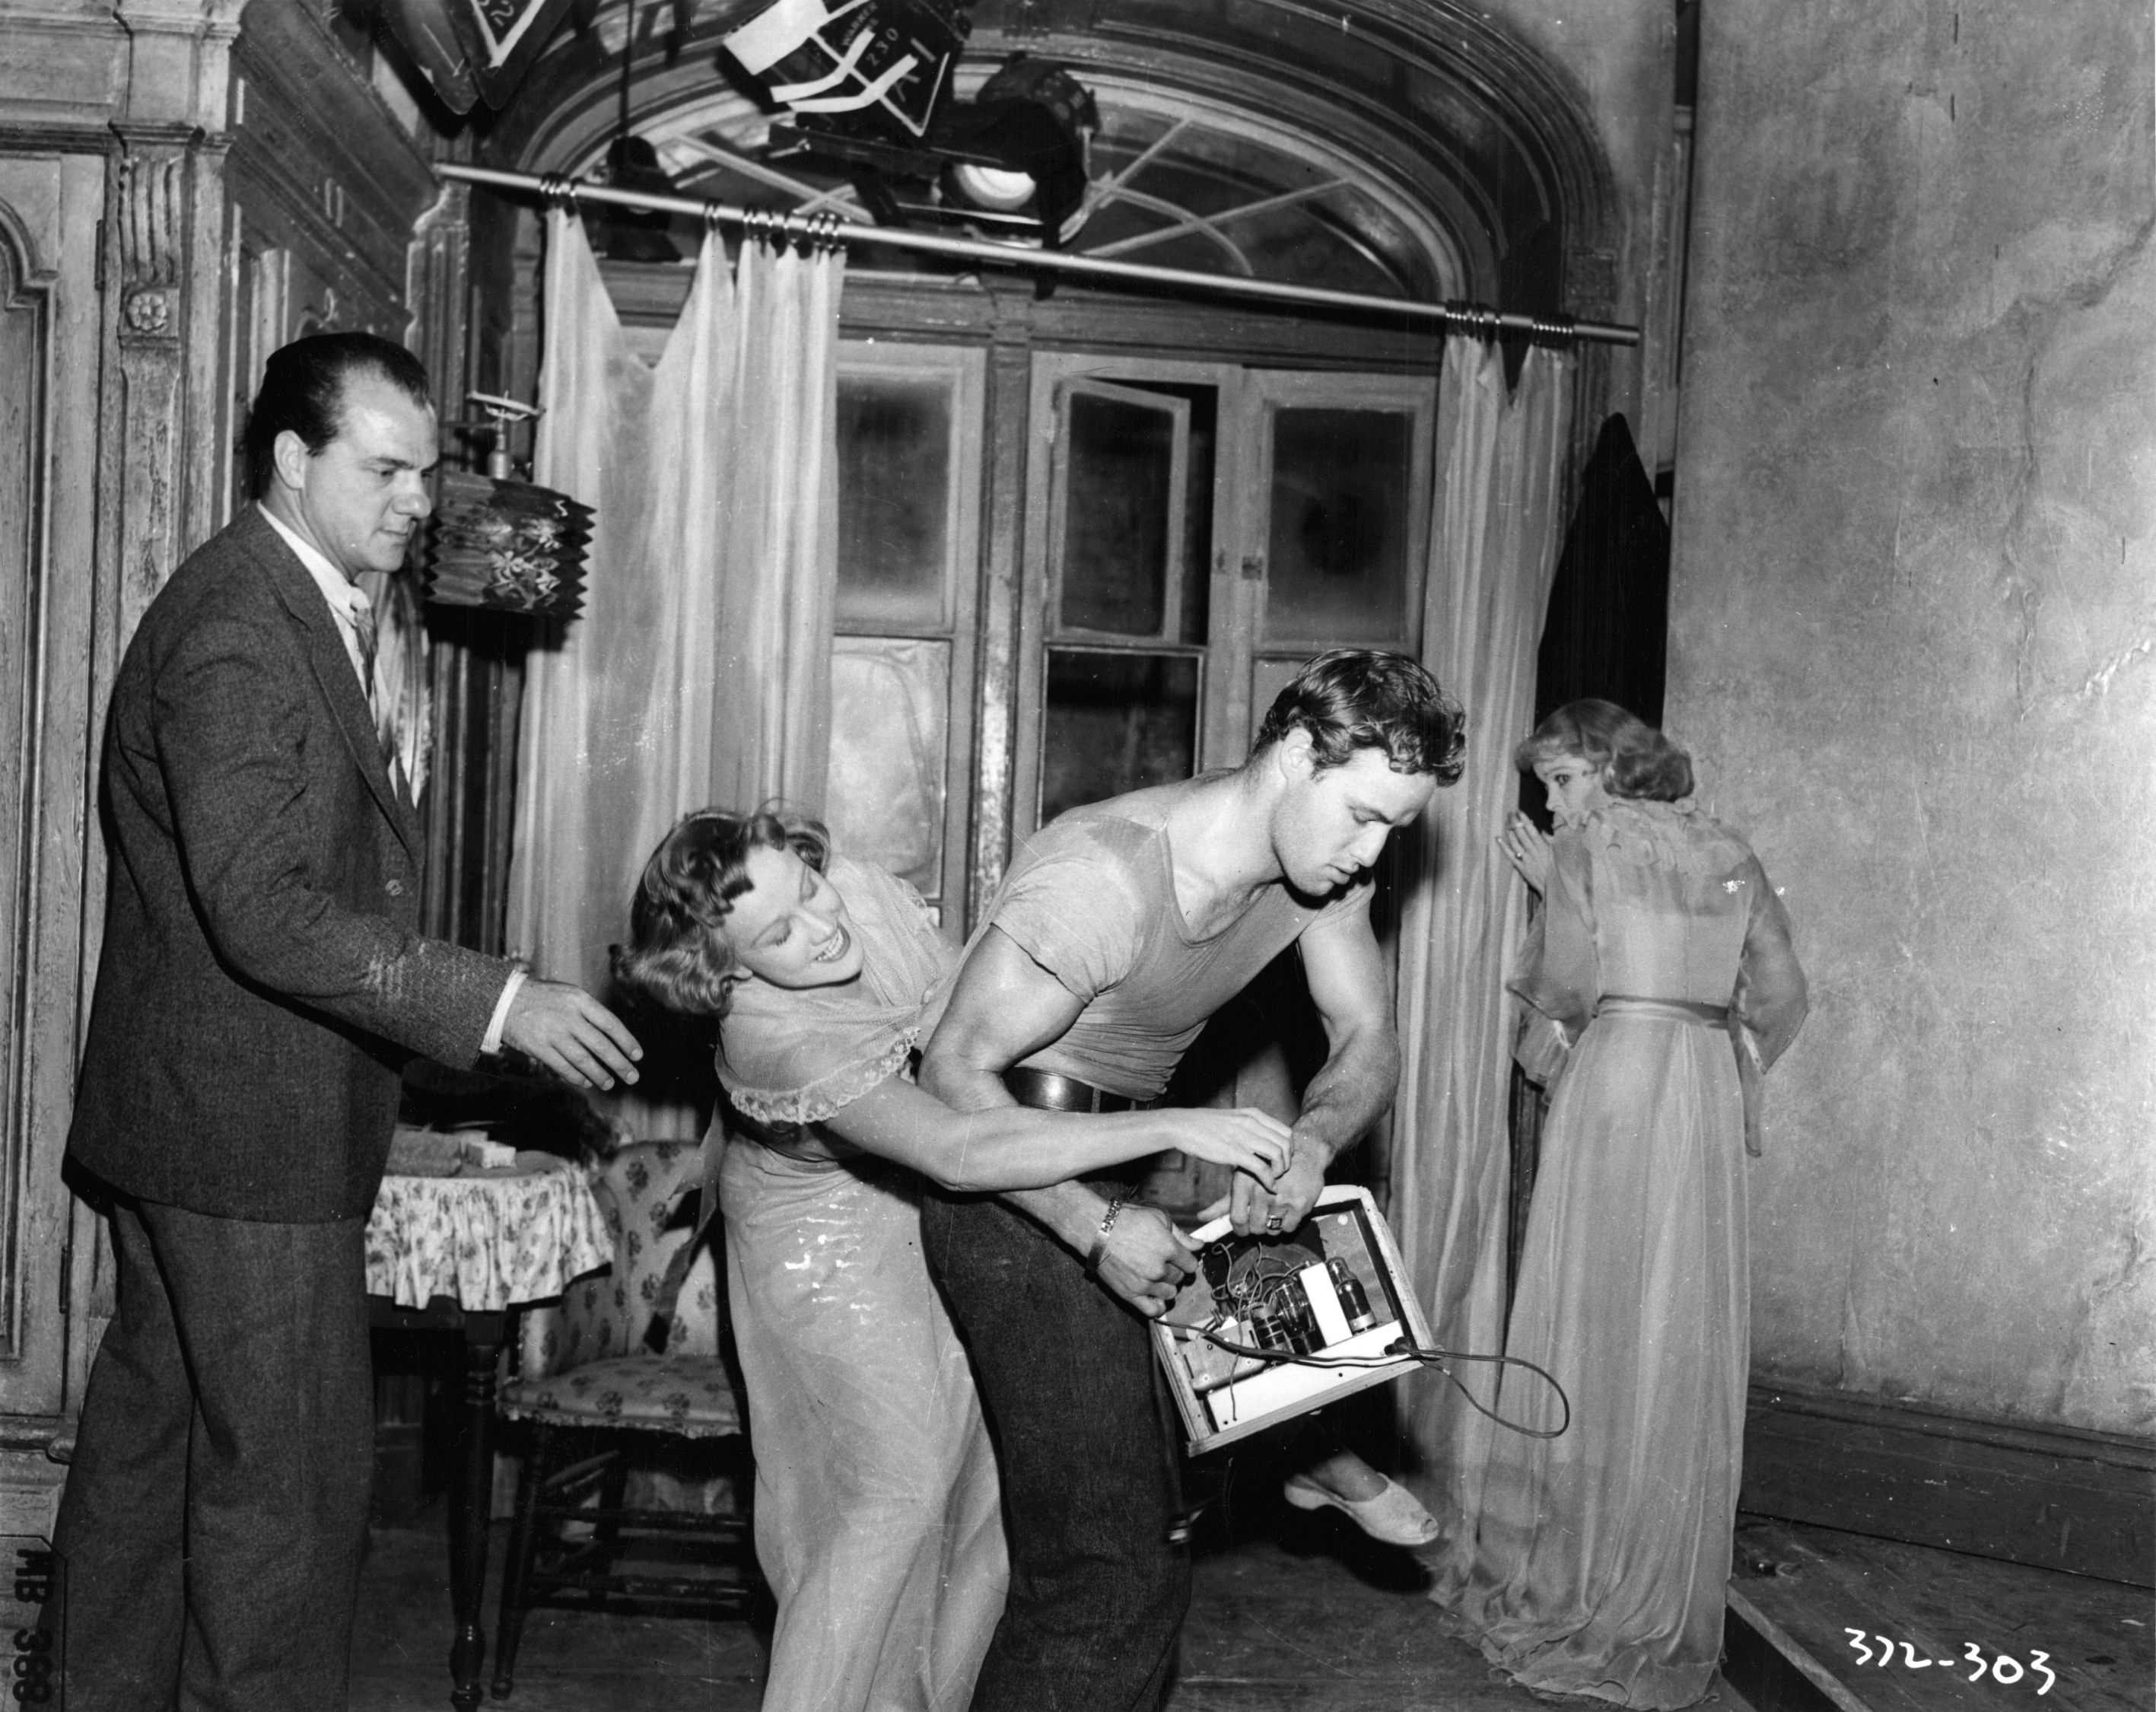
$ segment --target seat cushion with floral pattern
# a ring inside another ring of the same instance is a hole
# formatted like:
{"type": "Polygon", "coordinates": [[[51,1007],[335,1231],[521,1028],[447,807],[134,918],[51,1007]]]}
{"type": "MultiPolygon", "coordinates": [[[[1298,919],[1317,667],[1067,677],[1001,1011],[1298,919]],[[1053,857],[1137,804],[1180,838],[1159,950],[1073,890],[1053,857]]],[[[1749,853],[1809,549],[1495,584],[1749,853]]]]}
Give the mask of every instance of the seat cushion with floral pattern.
{"type": "Polygon", "coordinates": [[[502,1415],[567,1425],[644,1427],[696,1437],[740,1432],[739,1408],[720,1360],[720,1300],[715,1262],[708,1246],[694,1258],[667,1326],[663,1355],[646,1346],[654,1303],[670,1262],[694,1233],[687,1198],[702,1181],[702,1151],[696,1143],[637,1143],[622,1149],[600,1167],[592,1186],[614,1247],[612,1269],[572,1283],[559,1303],[526,1310],[520,1341],[519,1376],[500,1388],[496,1406],[502,1415]]]}
{"type": "Polygon", "coordinates": [[[516,1380],[501,1388],[497,1404],[503,1415],[563,1427],[657,1430],[686,1437],[730,1437],[742,1431],[738,1404],[725,1365],[716,1357],[670,1357],[644,1354],[594,1360],[547,1378],[516,1380]]]}

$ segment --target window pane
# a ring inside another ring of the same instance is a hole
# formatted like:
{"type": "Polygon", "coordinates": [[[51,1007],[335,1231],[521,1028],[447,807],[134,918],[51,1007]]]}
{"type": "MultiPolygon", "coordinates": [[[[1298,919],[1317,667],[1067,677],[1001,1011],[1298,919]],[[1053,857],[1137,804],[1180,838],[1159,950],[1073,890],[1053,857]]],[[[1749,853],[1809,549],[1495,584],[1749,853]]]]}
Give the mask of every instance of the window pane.
{"type": "Polygon", "coordinates": [[[1068,398],[1065,488],[1064,497],[1060,613],[1062,625],[1136,636],[1158,636],[1162,631],[1173,547],[1170,534],[1176,433],[1175,414],[1133,402],[1075,392],[1068,398]]]}
{"type": "Polygon", "coordinates": [[[1280,407],[1274,414],[1265,633],[1268,640],[1307,640],[1316,643],[1395,643],[1404,640],[1414,417],[1405,412],[1280,407]]]}
{"type": "Polygon", "coordinates": [[[840,375],[837,397],[839,526],[837,616],[842,625],[937,627],[946,623],[945,588],[948,542],[952,398],[947,381],[885,375],[840,375]]]}
{"type": "Polygon", "coordinates": [[[1055,649],[1050,650],[1040,820],[1045,824],[1068,809],[1150,785],[1185,779],[1195,769],[1199,662],[1191,656],[1136,655],[1055,649]]]}
{"type": "Polygon", "coordinates": [[[1275,701],[1301,670],[1309,655],[1300,654],[1290,658],[1257,658],[1252,662],[1251,717],[1253,738],[1275,701]]]}
{"type": "Polygon", "coordinates": [[[911,882],[932,902],[940,897],[946,784],[946,715],[949,691],[950,650],[945,642],[842,637],[836,640],[832,664],[833,717],[826,818],[836,847],[847,856],[880,865],[911,882]]]}

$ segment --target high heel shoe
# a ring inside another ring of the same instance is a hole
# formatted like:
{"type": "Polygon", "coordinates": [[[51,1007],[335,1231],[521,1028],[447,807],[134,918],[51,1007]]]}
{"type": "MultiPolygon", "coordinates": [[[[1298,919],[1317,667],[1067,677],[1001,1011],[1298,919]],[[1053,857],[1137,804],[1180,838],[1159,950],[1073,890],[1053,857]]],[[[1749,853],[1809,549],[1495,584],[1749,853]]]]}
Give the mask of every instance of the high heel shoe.
{"type": "Polygon", "coordinates": [[[1358,1500],[1343,1498],[1303,1474],[1291,1475],[1285,1483],[1282,1494],[1291,1506],[1311,1512],[1328,1506],[1338,1509],[1373,1539],[1400,1546],[1414,1547],[1433,1543],[1443,1531],[1435,1517],[1406,1489],[1387,1478],[1384,1489],[1370,1499],[1358,1500]]]}

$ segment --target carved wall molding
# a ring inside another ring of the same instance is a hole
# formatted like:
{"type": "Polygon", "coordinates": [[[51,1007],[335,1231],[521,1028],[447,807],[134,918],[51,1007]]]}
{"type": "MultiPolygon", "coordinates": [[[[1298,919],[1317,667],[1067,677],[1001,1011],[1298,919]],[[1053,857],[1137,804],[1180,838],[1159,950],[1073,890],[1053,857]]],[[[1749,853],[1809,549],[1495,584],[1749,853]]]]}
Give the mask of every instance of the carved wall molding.
{"type": "Polygon", "coordinates": [[[102,409],[103,491],[117,496],[104,520],[117,585],[112,598],[120,648],[170,572],[213,526],[218,470],[212,453],[222,421],[215,384],[222,305],[224,136],[179,124],[117,124],[107,181],[105,270],[105,320],[115,354],[102,409]]]}
{"type": "Polygon", "coordinates": [[[116,204],[121,338],[126,342],[156,342],[177,345],[180,332],[179,298],[186,236],[187,180],[190,148],[130,148],[116,162],[116,204]]]}
{"type": "Polygon", "coordinates": [[[23,1212],[33,1119],[29,1031],[17,1025],[35,988],[40,905],[42,802],[39,760],[44,696],[53,269],[41,264],[28,225],[12,206],[0,201],[0,371],[13,378],[8,399],[0,402],[0,1364],[18,1360],[23,1347],[23,1212]]]}

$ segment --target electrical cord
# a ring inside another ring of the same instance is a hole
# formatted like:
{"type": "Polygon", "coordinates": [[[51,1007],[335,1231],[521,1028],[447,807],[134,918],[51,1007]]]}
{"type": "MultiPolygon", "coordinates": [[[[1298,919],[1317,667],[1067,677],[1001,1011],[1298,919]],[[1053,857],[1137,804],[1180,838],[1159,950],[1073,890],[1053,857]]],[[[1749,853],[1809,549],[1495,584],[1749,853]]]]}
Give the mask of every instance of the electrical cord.
{"type": "Polygon", "coordinates": [[[1503,1427],[1528,1437],[1554,1440],[1568,1429],[1571,1414],[1569,1398],[1556,1378],[1537,1364],[1512,1356],[1417,1348],[1404,1337],[1388,1345],[1382,1354],[1368,1356],[1316,1356],[1249,1345],[1223,1338],[1207,1327],[1180,1327],[1235,1355],[1277,1365],[1290,1364],[1322,1368],[1372,1368],[1390,1365],[1404,1358],[1438,1370],[1455,1386],[1469,1406],[1503,1427]],[[1535,1374],[1551,1387],[1561,1406],[1563,1419],[1555,1429],[1536,1429],[1507,1419],[1480,1403],[1445,1365],[1449,1361],[1468,1361],[1523,1368],[1535,1374]]]}

